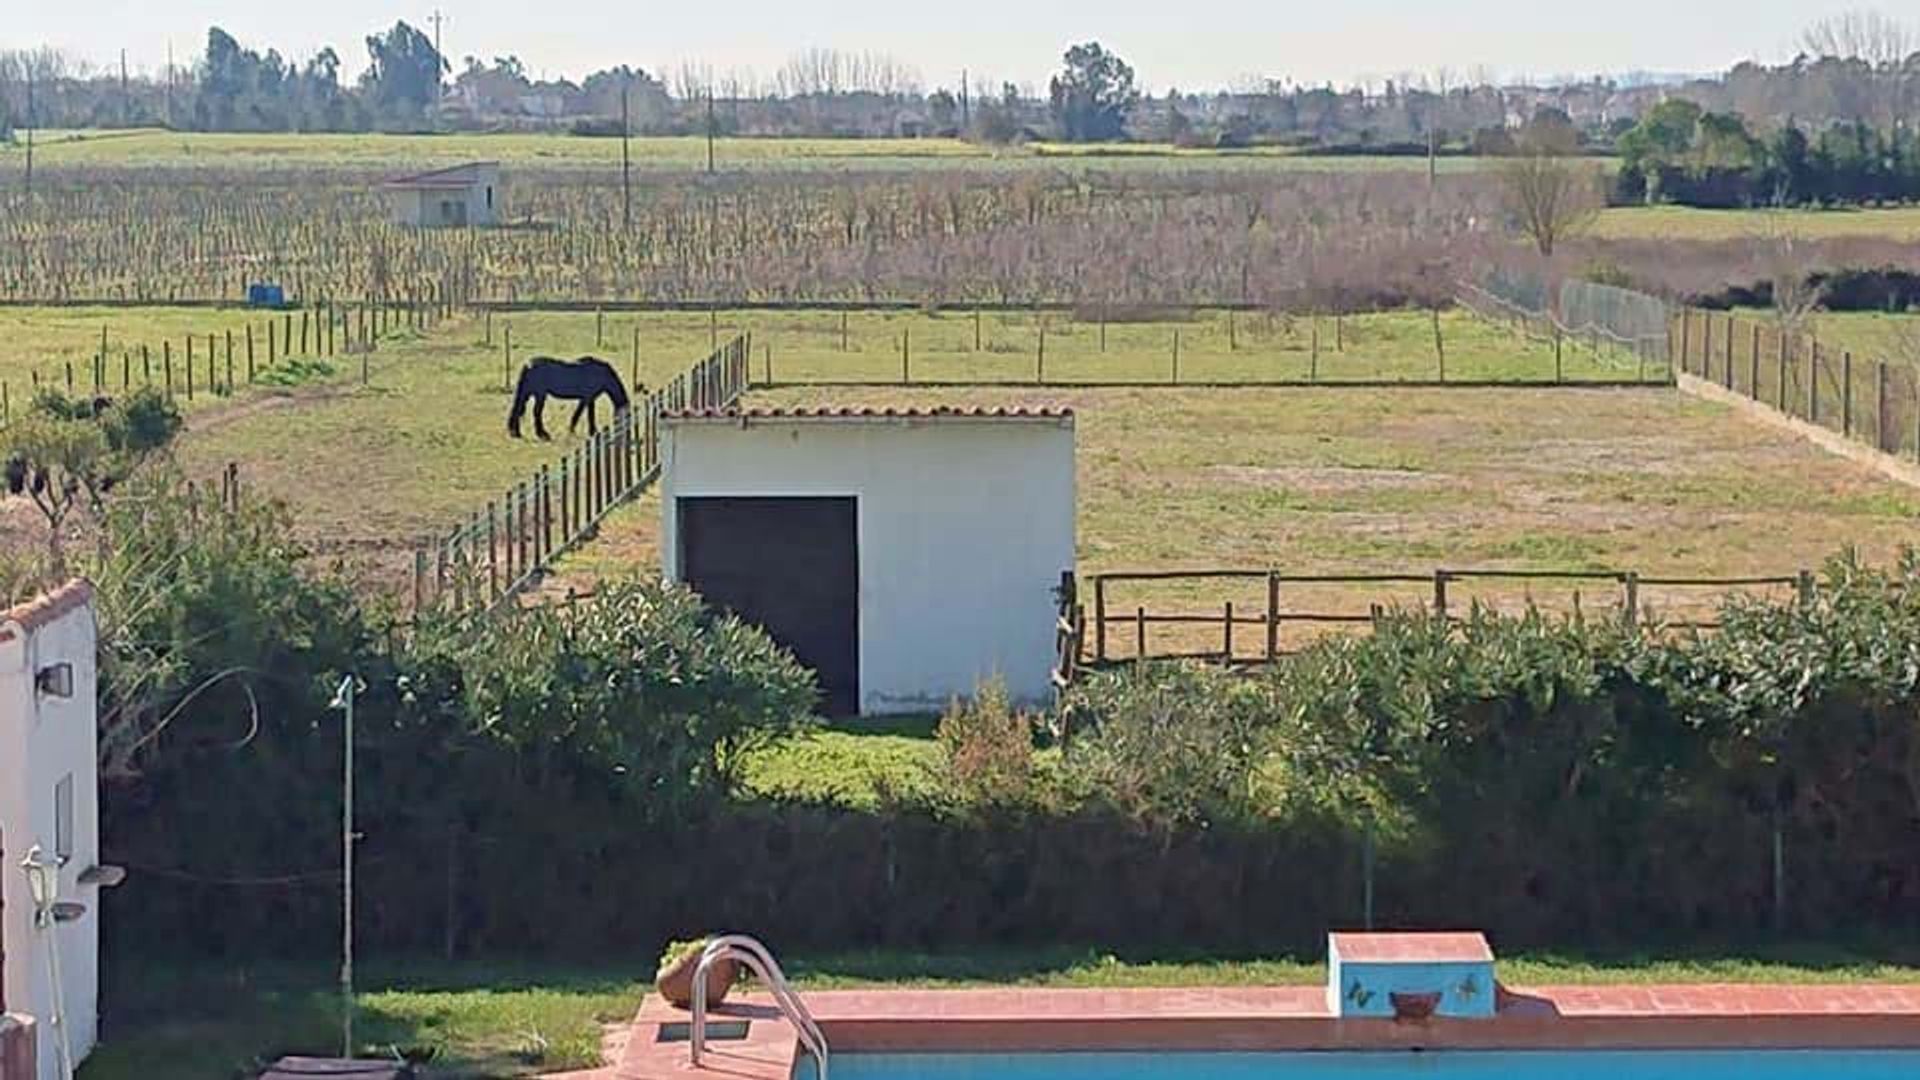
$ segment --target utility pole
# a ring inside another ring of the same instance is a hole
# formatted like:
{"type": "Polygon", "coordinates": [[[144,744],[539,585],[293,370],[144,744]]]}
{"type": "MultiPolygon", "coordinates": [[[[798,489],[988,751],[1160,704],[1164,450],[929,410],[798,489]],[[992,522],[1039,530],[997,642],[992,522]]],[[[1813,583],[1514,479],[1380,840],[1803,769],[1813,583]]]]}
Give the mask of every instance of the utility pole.
{"type": "Polygon", "coordinates": [[[621,104],[622,139],[621,143],[622,157],[623,216],[623,226],[629,233],[631,229],[631,184],[630,161],[630,104],[631,76],[623,82],[621,104]]]}
{"type": "Polygon", "coordinates": [[[970,129],[970,109],[969,72],[963,68],[960,98],[961,114],[961,129],[963,134],[970,129]]]}
{"type": "Polygon", "coordinates": [[[129,91],[129,82],[126,55],[126,51],[123,47],[120,51],[120,120],[123,127],[128,124],[131,113],[131,105],[129,91]]]}
{"type": "Polygon", "coordinates": [[[172,45],[170,39],[167,43],[167,59],[164,83],[163,114],[162,127],[169,129],[173,128],[173,119],[172,96],[174,73],[174,65],[172,45]]]}
{"type": "Polygon", "coordinates": [[[24,64],[26,96],[25,168],[24,183],[26,195],[31,198],[33,191],[33,162],[35,117],[34,70],[32,57],[28,57],[24,64]]]}
{"type": "Polygon", "coordinates": [[[715,171],[715,116],[714,91],[710,83],[707,92],[707,171],[711,176],[715,171]]]}

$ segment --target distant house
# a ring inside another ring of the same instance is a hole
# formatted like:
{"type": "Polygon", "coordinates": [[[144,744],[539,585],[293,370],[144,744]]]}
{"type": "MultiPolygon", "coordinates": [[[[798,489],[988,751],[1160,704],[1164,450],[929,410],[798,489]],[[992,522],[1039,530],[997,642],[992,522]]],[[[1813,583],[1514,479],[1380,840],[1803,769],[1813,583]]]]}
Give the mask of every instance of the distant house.
{"type": "Polygon", "coordinates": [[[499,164],[495,162],[474,162],[448,168],[388,180],[381,186],[388,197],[393,223],[411,227],[481,227],[495,225],[502,216],[499,164]]]}

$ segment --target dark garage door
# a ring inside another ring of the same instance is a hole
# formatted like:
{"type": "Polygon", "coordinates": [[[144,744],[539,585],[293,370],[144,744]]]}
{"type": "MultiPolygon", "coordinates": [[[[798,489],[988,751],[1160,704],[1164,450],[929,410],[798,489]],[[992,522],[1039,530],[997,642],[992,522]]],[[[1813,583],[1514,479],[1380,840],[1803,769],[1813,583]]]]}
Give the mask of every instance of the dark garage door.
{"type": "Polygon", "coordinates": [[[856,715],[859,705],[857,500],[853,498],[730,497],[726,498],[679,498],[677,505],[681,576],[709,602],[762,627],[818,675],[829,716],[856,715]]]}

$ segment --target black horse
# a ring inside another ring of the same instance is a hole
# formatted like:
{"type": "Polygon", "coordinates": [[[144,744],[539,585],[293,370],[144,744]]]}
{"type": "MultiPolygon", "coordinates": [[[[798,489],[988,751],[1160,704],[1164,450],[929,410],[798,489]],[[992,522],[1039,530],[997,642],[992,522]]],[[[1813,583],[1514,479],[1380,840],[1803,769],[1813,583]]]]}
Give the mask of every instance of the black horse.
{"type": "Polygon", "coordinates": [[[583,416],[587,419],[590,432],[598,433],[594,407],[601,394],[610,397],[616,416],[630,407],[630,398],[615,369],[609,363],[588,355],[570,362],[542,356],[531,359],[521,372],[508,422],[509,434],[516,439],[522,437],[521,425],[528,403],[532,400],[535,434],[542,440],[551,439],[542,416],[549,396],[579,402],[570,423],[569,432],[576,431],[583,416]]]}

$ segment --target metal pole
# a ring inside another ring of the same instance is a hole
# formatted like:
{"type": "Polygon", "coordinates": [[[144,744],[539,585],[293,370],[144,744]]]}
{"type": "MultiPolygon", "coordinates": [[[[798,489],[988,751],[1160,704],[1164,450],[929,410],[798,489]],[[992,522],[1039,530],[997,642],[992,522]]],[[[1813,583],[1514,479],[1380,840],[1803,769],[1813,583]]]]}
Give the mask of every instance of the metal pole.
{"type": "Polygon", "coordinates": [[[354,1055],[354,978],[353,971],[354,949],[354,884],[355,814],[354,771],[355,699],[360,688],[356,677],[350,674],[340,680],[331,706],[344,712],[343,745],[342,869],[343,873],[342,909],[342,960],[340,974],[342,1017],[342,1056],[351,1059],[354,1055]]]}

